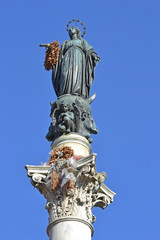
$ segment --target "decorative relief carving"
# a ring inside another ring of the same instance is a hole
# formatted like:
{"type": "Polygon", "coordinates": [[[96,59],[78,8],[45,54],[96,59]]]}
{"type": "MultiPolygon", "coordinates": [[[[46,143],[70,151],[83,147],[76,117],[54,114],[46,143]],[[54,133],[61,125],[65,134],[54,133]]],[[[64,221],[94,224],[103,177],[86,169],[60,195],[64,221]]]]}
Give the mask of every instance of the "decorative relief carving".
{"type": "Polygon", "coordinates": [[[90,138],[91,133],[92,134],[97,134],[98,130],[91,114],[91,109],[90,105],[94,99],[95,97],[95,93],[90,99],[86,99],[76,95],[71,95],[66,94],[57,99],[57,101],[53,103],[51,103],[51,111],[50,116],[52,120],[47,134],[46,137],[48,141],[53,141],[57,138],[64,134],[67,134],[75,132],[80,134],[87,138],[90,143],[94,140],[90,138]]]}
{"type": "Polygon", "coordinates": [[[104,181],[106,177],[106,173],[97,173],[95,166],[96,153],[89,156],[76,160],[72,157],[67,159],[58,159],[54,161],[51,165],[45,166],[26,166],[26,168],[28,171],[28,176],[31,177],[31,181],[32,185],[38,189],[44,196],[47,200],[46,208],[49,213],[49,222],[52,222],[60,218],[67,217],[75,217],[80,218],[90,223],[95,222],[95,217],[92,213],[92,208],[96,206],[97,207],[104,208],[113,201],[113,197],[115,194],[104,185],[104,181]],[[55,186],[53,186],[54,181],[55,179],[55,186]],[[53,179],[53,175],[56,176],[53,179]]]}

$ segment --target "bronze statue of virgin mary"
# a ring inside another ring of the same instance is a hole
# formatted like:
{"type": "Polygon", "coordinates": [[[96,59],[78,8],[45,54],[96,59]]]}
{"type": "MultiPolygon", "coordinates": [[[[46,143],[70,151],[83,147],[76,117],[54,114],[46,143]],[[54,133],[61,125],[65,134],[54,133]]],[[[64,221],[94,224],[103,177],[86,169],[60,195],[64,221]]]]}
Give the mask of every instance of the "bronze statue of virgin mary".
{"type": "Polygon", "coordinates": [[[76,27],[70,27],[69,32],[70,40],[65,41],[62,45],[59,54],[58,60],[56,64],[52,69],[52,81],[56,94],[58,97],[65,94],[68,94],[80,96],[84,98],[89,98],[90,88],[94,79],[94,69],[96,65],[100,58],[95,52],[92,46],[87,43],[87,41],[82,38],[80,34],[80,30],[76,27]]]}
{"type": "Polygon", "coordinates": [[[90,143],[91,143],[90,133],[97,134],[98,130],[94,121],[91,115],[91,110],[90,105],[96,96],[94,95],[89,99],[90,89],[94,79],[94,70],[98,61],[101,59],[94,50],[92,46],[87,43],[87,41],[82,38],[80,31],[75,25],[69,29],[70,40],[65,41],[59,49],[59,43],[60,42],[56,41],[50,44],[40,45],[47,47],[46,56],[44,65],[46,70],[52,69],[52,81],[56,94],[58,98],[51,106],[51,111],[50,115],[52,119],[46,138],[50,141],[54,141],[58,137],[64,134],[69,134],[70,132],[74,132],[79,134],[87,138],[90,143]]]}

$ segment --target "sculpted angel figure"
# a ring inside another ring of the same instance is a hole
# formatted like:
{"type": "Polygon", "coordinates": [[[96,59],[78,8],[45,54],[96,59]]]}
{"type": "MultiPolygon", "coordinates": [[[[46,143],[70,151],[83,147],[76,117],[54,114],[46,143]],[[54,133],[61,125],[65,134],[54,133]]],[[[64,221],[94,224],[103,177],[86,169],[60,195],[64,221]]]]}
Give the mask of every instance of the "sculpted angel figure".
{"type": "Polygon", "coordinates": [[[64,103],[61,106],[62,113],[60,115],[58,119],[58,123],[59,123],[58,127],[59,131],[63,133],[65,132],[69,133],[74,131],[74,122],[73,124],[74,119],[74,115],[70,108],[70,106],[64,103]]]}
{"type": "Polygon", "coordinates": [[[70,94],[80,96],[88,99],[90,92],[90,88],[94,79],[94,70],[98,61],[100,61],[100,58],[94,50],[92,46],[88,44],[86,40],[81,37],[80,30],[74,26],[69,29],[70,40],[65,41],[61,46],[57,63],[53,66],[52,71],[52,80],[53,86],[58,97],[65,94],[70,94]]]}

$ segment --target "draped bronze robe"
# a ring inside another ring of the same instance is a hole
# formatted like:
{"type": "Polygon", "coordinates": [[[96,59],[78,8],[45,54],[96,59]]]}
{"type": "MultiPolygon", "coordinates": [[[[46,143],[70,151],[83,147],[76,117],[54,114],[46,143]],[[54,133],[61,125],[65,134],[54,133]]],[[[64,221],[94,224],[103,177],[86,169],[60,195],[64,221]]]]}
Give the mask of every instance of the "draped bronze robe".
{"type": "Polygon", "coordinates": [[[78,39],[74,40],[69,40],[64,42],[61,47],[59,56],[58,61],[55,67],[52,72],[52,80],[53,86],[58,97],[65,94],[75,94],[81,96],[85,98],[89,98],[90,90],[91,85],[94,79],[94,70],[95,66],[94,61],[92,54],[96,54],[91,46],[83,39],[78,39]]]}

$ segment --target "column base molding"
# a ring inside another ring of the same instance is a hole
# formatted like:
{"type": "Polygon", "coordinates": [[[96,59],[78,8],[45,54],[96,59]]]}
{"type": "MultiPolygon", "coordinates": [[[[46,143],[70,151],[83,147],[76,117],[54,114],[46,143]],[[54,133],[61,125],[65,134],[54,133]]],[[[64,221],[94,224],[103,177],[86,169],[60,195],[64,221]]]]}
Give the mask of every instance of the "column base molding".
{"type": "Polygon", "coordinates": [[[94,232],[94,228],[92,224],[88,222],[83,219],[78,218],[74,217],[69,217],[65,218],[60,218],[54,221],[49,224],[46,231],[47,231],[48,236],[49,236],[49,232],[51,228],[55,226],[56,224],[68,221],[77,222],[78,222],[82,223],[86,225],[90,228],[91,232],[91,236],[93,236],[94,232]]]}

